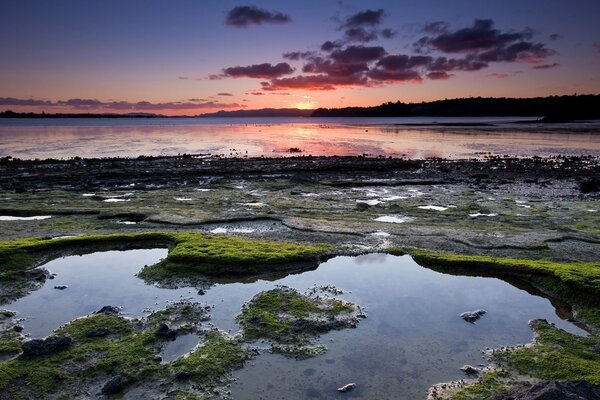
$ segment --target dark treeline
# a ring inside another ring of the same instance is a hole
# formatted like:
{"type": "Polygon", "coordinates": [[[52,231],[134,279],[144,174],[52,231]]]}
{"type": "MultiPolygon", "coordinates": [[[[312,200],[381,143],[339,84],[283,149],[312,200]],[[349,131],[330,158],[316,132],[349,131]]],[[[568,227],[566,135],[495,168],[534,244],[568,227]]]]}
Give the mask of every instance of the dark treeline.
{"type": "Polygon", "coordinates": [[[565,120],[586,119],[600,119],[600,95],[573,95],[569,96],[555,96],[532,98],[466,98],[417,103],[388,102],[377,106],[367,107],[350,107],[334,109],[320,108],[311,113],[313,117],[396,117],[419,116],[537,116],[542,117],[549,122],[565,120]]]}

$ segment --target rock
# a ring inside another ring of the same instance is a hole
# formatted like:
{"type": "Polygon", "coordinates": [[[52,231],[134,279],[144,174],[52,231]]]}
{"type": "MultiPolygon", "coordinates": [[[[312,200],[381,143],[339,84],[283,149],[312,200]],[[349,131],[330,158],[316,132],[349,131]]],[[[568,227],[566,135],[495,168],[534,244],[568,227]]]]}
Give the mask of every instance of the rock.
{"type": "Polygon", "coordinates": [[[461,318],[467,322],[474,324],[474,323],[487,313],[484,309],[480,309],[470,312],[465,312],[461,314],[460,315],[461,318]]]}
{"type": "Polygon", "coordinates": [[[72,343],[71,337],[67,336],[52,336],[45,339],[36,339],[25,342],[22,346],[23,353],[21,354],[20,358],[34,358],[48,356],[62,351],[69,347],[72,343]]]}
{"type": "Polygon", "coordinates": [[[53,289],[61,290],[63,290],[69,287],[66,285],[57,285],[53,287],[55,288],[53,289]]]}
{"type": "Polygon", "coordinates": [[[14,325],[13,328],[14,331],[17,332],[22,332],[24,328],[22,325],[14,325]]]}
{"type": "Polygon", "coordinates": [[[122,374],[118,374],[107,381],[104,385],[101,390],[102,394],[109,395],[113,395],[122,392],[126,386],[130,383],[130,378],[126,375],[122,374]]]}
{"type": "Polygon", "coordinates": [[[98,337],[102,337],[107,336],[110,332],[110,330],[106,327],[101,327],[94,329],[90,330],[85,333],[85,336],[89,338],[98,337]]]}
{"type": "Polygon", "coordinates": [[[175,374],[175,378],[178,380],[187,380],[191,378],[192,376],[193,375],[189,372],[185,371],[180,371],[175,374]]]}
{"type": "Polygon", "coordinates": [[[600,184],[598,180],[594,178],[591,178],[583,180],[579,183],[579,188],[581,193],[585,194],[593,192],[597,192],[600,191],[600,184]]]}
{"type": "Polygon", "coordinates": [[[114,315],[118,315],[120,311],[120,308],[115,306],[104,306],[99,310],[94,313],[97,314],[114,315]]]}
{"type": "Polygon", "coordinates": [[[479,370],[476,368],[470,365],[464,365],[464,366],[460,368],[460,369],[468,375],[477,375],[479,374],[479,370]]]}
{"type": "Polygon", "coordinates": [[[356,387],[356,383],[349,383],[342,386],[337,389],[340,392],[346,392],[354,390],[356,387]]]}
{"type": "Polygon", "coordinates": [[[177,331],[170,329],[165,323],[161,323],[158,328],[155,334],[157,338],[164,339],[172,339],[176,337],[177,335],[177,331]]]}
{"type": "Polygon", "coordinates": [[[549,381],[542,381],[533,385],[523,384],[505,392],[493,396],[490,400],[600,400],[600,389],[597,387],[585,381],[560,381],[553,380],[549,381]]]}
{"type": "Polygon", "coordinates": [[[359,211],[364,211],[368,210],[371,206],[368,204],[364,202],[357,202],[355,208],[359,211]]]}

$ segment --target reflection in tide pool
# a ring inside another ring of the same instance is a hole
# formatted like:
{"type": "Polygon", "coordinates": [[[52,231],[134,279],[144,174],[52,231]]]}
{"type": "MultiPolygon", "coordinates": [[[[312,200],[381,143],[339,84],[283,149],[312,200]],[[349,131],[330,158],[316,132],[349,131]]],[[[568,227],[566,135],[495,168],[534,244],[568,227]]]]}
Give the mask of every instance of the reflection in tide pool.
{"type": "MultiPolygon", "coordinates": [[[[103,252],[82,256],[71,256],[50,262],[44,267],[58,275],[41,289],[5,307],[18,311],[26,331],[33,337],[43,336],[72,319],[97,310],[105,305],[122,306],[124,313],[134,316],[144,315],[148,310],[164,308],[167,302],[184,298],[214,304],[211,322],[221,329],[235,333],[238,329],[234,319],[243,304],[260,292],[282,284],[304,291],[316,284],[332,284],[345,291],[340,297],[366,308],[368,316],[357,328],[333,332],[321,337],[321,343],[328,347],[328,353],[308,360],[299,361],[272,354],[263,354],[233,375],[238,378],[232,386],[233,399],[286,399],[354,397],[369,399],[424,399],[427,388],[433,383],[464,378],[459,368],[464,364],[476,365],[483,362],[481,349],[529,342],[533,336],[527,324],[530,319],[542,318],[574,333],[586,334],[574,325],[557,317],[555,310],[547,299],[534,296],[499,279],[455,276],[439,273],[419,266],[410,257],[373,254],[356,257],[336,257],[324,263],[314,270],[269,281],[259,279],[248,283],[217,284],[201,296],[192,287],[173,290],[147,285],[133,275],[144,265],[156,262],[167,254],[165,249],[103,252]],[[488,311],[475,325],[467,323],[458,316],[463,312],[482,308],[488,311]],[[357,382],[357,390],[341,395],[335,389],[349,382],[357,382]],[[54,285],[67,285],[66,290],[54,290],[54,285]]],[[[166,362],[190,350],[198,340],[192,335],[172,344],[163,352],[166,362]]]]}
{"type": "Polygon", "coordinates": [[[254,118],[94,119],[0,119],[0,156],[10,156],[22,158],[121,157],[136,157],[140,155],[219,154],[229,157],[312,155],[381,155],[414,158],[440,157],[451,158],[472,158],[482,152],[503,155],[529,156],[570,155],[600,155],[600,125],[598,121],[567,124],[517,124],[510,121],[528,119],[518,117],[496,118],[412,118],[254,118]],[[459,122],[484,123],[479,126],[446,126],[442,124],[459,122]],[[419,126],[413,124],[431,124],[419,126]]]}

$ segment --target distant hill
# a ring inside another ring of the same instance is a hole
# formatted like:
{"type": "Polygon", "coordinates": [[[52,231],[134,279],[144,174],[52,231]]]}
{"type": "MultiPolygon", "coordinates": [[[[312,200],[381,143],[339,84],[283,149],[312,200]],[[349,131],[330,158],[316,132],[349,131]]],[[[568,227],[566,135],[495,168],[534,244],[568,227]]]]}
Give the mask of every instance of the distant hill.
{"type": "Polygon", "coordinates": [[[546,122],[556,122],[579,119],[600,119],[600,95],[573,95],[571,96],[555,96],[531,98],[464,98],[417,103],[388,102],[377,106],[367,107],[323,108],[316,109],[312,114],[313,117],[393,117],[426,116],[533,116],[543,117],[546,122]]]}
{"type": "Polygon", "coordinates": [[[292,108],[281,108],[277,109],[273,108],[263,108],[265,109],[250,110],[220,111],[212,113],[201,114],[197,117],[207,118],[218,117],[224,117],[228,118],[235,117],[310,117],[314,110],[307,110],[292,108]]]}

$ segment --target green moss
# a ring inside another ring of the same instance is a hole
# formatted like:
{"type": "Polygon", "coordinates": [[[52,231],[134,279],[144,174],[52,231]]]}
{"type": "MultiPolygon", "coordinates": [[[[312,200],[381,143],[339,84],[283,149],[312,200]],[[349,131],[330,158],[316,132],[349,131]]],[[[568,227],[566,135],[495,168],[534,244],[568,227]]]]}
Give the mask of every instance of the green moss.
{"type": "Polygon", "coordinates": [[[527,374],[542,379],[577,380],[585,380],[596,385],[600,385],[600,337],[596,336],[584,337],[576,336],[555,327],[542,320],[537,320],[532,323],[532,328],[537,332],[537,338],[534,346],[495,353],[495,358],[522,374],[527,374]]]}
{"type": "Polygon", "coordinates": [[[146,277],[151,278],[174,274],[188,275],[194,273],[216,273],[224,269],[224,265],[233,265],[241,267],[238,272],[248,271],[253,272],[256,267],[271,264],[307,261],[317,261],[322,254],[333,251],[333,247],[323,245],[315,246],[273,241],[251,240],[228,236],[210,235],[193,232],[179,232],[173,233],[148,232],[144,233],[97,235],[86,235],[52,240],[33,238],[10,241],[0,241],[0,277],[12,271],[25,270],[64,252],[75,251],[79,253],[94,252],[101,246],[120,248],[127,246],[172,246],[165,262],[147,269],[142,273],[146,277]]]}
{"type": "Polygon", "coordinates": [[[310,323],[302,325],[301,321],[313,318],[322,319],[334,322],[334,317],[343,313],[350,314],[355,310],[353,305],[337,299],[313,298],[303,295],[292,288],[281,287],[262,292],[255,296],[249,303],[245,305],[241,313],[237,318],[243,329],[244,335],[251,340],[259,338],[268,338],[280,343],[291,344],[307,344],[309,337],[316,335],[310,323]]]}
{"type": "Polygon", "coordinates": [[[6,338],[0,338],[0,354],[4,354],[17,353],[21,351],[21,343],[20,341],[16,339],[6,338]]]}
{"type": "Polygon", "coordinates": [[[219,378],[232,369],[241,367],[246,360],[250,358],[250,352],[242,347],[242,343],[238,340],[225,338],[215,331],[208,333],[204,343],[186,357],[180,359],[173,362],[169,368],[174,373],[179,373],[183,372],[191,374],[194,380],[199,381],[209,381],[219,378]]]}
{"type": "Polygon", "coordinates": [[[487,373],[476,382],[467,386],[464,388],[457,391],[450,396],[450,400],[483,400],[491,398],[495,394],[505,391],[508,387],[504,379],[507,375],[499,371],[487,373]]]}
{"type": "Polygon", "coordinates": [[[122,317],[102,314],[94,314],[92,315],[74,320],[64,327],[57,330],[57,334],[68,334],[76,340],[82,342],[87,342],[99,339],[86,337],[86,332],[103,327],[108,328],[110,335],[123,335],[131,333],[131,329],[130,322],[123,318],[122,317]]]}

